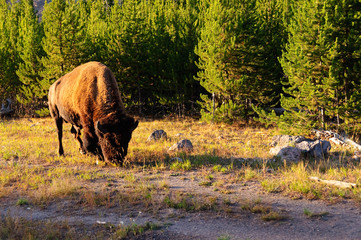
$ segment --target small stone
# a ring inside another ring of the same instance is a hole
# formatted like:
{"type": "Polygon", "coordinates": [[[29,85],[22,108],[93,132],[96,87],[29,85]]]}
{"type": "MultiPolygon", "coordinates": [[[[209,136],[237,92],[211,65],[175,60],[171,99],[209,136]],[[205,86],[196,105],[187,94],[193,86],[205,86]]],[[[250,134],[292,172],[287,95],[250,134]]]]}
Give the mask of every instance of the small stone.
{"type": "Polygon", "coordinates": [[[154,141],[152,140],[156,141],[162,139],[167,139],[167,135],[165,131],[163,130],[155,130],[155,132],[154,130],[148,138],[147,141],[154,141]]]}
{"type": "Polygon", "coordinates": [[[181,162],[182,164],[183,160],[183,159],[178,157],[175,157],[173,158],[169,161],[174,162],[174,161],[181,162]]]}
{"type": "Polygon", "coordinates": [[[169,151],[175,151],[173,150],[184,151],[191,151],[193,150],[193,146],[190,140],[186,139],[184,139],[180,141],[169,148],[169,151]]]}
{"type": "Polygon", "coordinates": [[[361,157],[361,152],[359,151],[355,151],[352,157],[352,159],[356,161],[360,161],[361,157]]]}

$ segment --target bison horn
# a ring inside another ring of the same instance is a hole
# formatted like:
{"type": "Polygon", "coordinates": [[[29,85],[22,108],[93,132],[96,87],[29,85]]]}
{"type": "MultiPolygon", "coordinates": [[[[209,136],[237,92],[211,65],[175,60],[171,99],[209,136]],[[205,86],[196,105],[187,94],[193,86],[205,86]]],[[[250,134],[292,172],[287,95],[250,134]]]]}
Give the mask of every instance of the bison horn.
{"type": "Polygon", "coordinates": [[[139,121],[137,121],[139,120],[135,121],[132,127],[132,131],[133,131],[138,127],[139,121]]]}
{"type": "Polygon", "coordinates": [[[107,128],[105,127],[101,124],[99,123],[101,122],[97,121],[95,126],[96,130],[97,130],[101,133],[104,134],[108,132],[107,128]]]}

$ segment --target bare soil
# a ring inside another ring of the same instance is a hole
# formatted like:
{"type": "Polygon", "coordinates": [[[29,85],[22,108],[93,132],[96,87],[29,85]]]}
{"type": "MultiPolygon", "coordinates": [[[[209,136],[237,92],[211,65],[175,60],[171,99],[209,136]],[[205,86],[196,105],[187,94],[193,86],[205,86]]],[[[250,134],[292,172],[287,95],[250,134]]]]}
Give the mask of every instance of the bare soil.
{"type": "MultiPolygon", "coordinates": [[[[119,205],[92,207],[81,205],[75,198],[68,198],[56,199],[44,205],[33,204],[18,206],[15,202],[20,198],[15,192],[13,196],[0,199],[0,214],[3,218],[7,216],[17,219],[23,218],[34,221],[57,223],[65,223],[77,229],[82,229],[87,238],[100,239],[109,239],[111,235],[107,233],[107,228],[111,229],[121,224],[123,226],[140,225],[151,222],[157,225],[159,229],[149,230],[128,238],[133,239],[328,239],[361,239],[361,223],[360,206],[355,202],[344,200],[334,203],[318,200],[310,201],[302,198],[294,200],[285,195],[265,193],[257,181],[250,181],[244,184],[235,183],[228,186],[230,190],[227,194],[219,191],[215,191],[214,187],[200,185],[201,179],[198,178],[200,169],[175,174],[170,171],[161,171],[162,176],[166,177],[170,192],[182,192],[208,198],[214,197],[221,201],[215,208],[202,210],[190,211],[181,208],[163,207],[144,208],[144,204],[119,205]],[[244,206],[257,202],[269,207],[287,218],[280,220],[265,221],[261,218],[261,214],[247,210],[244,206]],[[314,213],[314,216],[306,216],[305,210],[314,213]],[[99,230],[104,231],[103,235],[99,238],[99,230]]],[[[126,183],[122,178],[113,182],[112,189],[126,183]]],[[[134,175],[141,179],[152,173],[139,171],[134,175]]],[[[94,189],[105,183],[97,180],[91,184],[94,189]]],[[[116,169],[106,169],[103,171],[116,171],[116,169]]],[[[227,178],[229,174],[222,175],[227,178]]]]}

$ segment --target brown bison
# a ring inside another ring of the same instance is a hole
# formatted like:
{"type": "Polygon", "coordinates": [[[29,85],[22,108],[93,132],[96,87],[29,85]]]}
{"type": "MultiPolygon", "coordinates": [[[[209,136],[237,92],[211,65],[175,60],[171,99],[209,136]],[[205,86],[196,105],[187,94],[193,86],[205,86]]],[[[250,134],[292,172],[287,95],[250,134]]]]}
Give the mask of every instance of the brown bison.
{"type": "Polygon", "coordinates": [[[111,163],[121,164],[127,154],[128,144],[131,138],[132,133],[138,125],[138,121],[131,117],[126,115],[115,77],[109,68],[98,62],[89,62],[76,68],[59,79],[50,87],[48,97],[50,114],[54,119],[58,130],[59,150],[59,156],[64,154],[62,143],[62,126],[64,121],[72,124],[71,131],[75,136],[80,145],[80,151],[83,153],[91,153],[99,156],[99,158],[111,163]],[[81,129],[83,129],[83,133],[81,137],[81,129]]]}

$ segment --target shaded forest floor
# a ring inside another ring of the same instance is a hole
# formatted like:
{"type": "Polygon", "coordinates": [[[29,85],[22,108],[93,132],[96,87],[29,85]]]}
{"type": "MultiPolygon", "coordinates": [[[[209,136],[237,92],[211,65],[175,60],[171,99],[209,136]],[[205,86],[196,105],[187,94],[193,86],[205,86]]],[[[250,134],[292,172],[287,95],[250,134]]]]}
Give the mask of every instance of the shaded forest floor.
{"type": "Polygon", "coordinates": [[[27,239],[224,239],[361,239],[360,220],[360,192],[358,187],[351,189],[341,189],[310,181],[308,176],[315,176],[326,179],[359,183],[361,172],[359,163],[352,160],[352,149],[340,149],[333,146],[330,157],[321,160],[305,159],[298,163],[286,163],[268,154],[272,136],[278,133],[276,129],[268,129],[209,124],[188,120],[141,121],[132,138],[125,167],[106,166],[91,156],[81,155],[70,131],[70,126],[66,125],[64,140],[65,157],[58,157],[56,131],[51,118],[8,120],[0,122],[0,239],[27,239]],[[171,152],[167,149],[182,138],[191,140],[195,149],[191,152],[171,152]],[[148,142],[147,138],[156,128],[167,131],[168,139],[148,142]]]}

